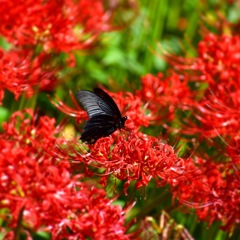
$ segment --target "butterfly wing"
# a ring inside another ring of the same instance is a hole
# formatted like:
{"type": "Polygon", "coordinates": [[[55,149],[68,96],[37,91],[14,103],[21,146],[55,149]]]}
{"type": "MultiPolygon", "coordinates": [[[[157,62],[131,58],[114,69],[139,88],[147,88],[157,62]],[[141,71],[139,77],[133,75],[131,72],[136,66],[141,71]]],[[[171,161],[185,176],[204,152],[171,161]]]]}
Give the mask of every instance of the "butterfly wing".
{"type": "Polygon", "coordinates": [[[92,143],[96,142],[99,138],[108,136],[114,132],[117,128],[112,116],[106,115],[97,115],[99,116],[94,116],[89,120],[87,122],[84,128],[82,135],[80,139],[88,143],[92,143]]]}
{"type": "Polygon", "coordinates": [[[116,118],[121,119],[121,114],[119,109],[116,103],[115,102],[106,92],[99,88],[95,88],[94,91],[94,93],[98,96],[103,100],[104,100],[105,104],[106,102],[108,106],[111,110],[113,114],[116,118]]]}
{"type": "Polygon", "coordinates": [[[114,115],[114,112],[107,102],[106,101],[96,94],[92,92],[84,90],[82,90],[77,93],[77,97],[83,108],[87,111],[89,118],[92,118],[93,116],[100,115],[114,115]]]}

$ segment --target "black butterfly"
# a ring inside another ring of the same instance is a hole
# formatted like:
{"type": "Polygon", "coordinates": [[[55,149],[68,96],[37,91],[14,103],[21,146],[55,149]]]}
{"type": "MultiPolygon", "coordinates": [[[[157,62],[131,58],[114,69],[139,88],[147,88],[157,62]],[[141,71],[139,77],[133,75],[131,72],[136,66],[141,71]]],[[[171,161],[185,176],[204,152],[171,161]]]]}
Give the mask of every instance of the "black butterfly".
{"type": "Polygon", "coordinates": [[[117,130],[123,128],[127,117],[122,117],[118,107],[114,101],[106,92],[99,88],[95,88],[93,92],[82,90],[77,93],[77,97],[82,106],[87,112],[90,119],[87,121],[82,133],[81,140],[92,144],[96,142],[99,138],[108,136],[117,130]]]}

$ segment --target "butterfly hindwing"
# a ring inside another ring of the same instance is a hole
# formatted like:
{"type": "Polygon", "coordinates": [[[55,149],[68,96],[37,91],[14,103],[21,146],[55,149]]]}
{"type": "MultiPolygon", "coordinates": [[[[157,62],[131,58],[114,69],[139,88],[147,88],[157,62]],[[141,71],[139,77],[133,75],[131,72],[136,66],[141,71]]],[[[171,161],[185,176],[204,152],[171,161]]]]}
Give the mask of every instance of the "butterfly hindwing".
{"type": "Polygon", "coordinates": [[[85,142],[93,143],[100,138],[103,137],[109,136],[111,134],[117,129],[115,124],[111,116],[107,115],[98,115],[100,116],[95,116],[88,120],[84,128],[81,138],[82,141],[87,141],[85,142]]]}

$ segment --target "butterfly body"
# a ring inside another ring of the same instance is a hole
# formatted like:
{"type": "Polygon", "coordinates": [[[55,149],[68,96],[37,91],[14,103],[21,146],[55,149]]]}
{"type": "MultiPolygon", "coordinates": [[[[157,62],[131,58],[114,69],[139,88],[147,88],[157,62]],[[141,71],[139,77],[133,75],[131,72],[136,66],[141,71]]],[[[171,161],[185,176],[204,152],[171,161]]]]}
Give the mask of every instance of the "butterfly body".
{"type": "Polygon", "coordinates": [[[128,117],[122,117],[120,112],[116,104],[112,98],[105,92],[101,88],[96,88],[93,92],[82,90],[77,93],[77,97],[82,106],[87,112],[90,119],[86,123],[81,138],[82,141],[89,143],[95,143],[99,138],[109,136],[118,129],[123,128],[128,117]]]}

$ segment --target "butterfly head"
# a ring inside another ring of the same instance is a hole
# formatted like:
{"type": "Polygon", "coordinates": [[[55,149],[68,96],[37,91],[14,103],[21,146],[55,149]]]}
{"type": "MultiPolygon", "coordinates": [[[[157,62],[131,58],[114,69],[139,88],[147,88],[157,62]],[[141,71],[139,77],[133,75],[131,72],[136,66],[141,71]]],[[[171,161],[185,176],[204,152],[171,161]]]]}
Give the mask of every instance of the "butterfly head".
{"type": "Polygon", "coordinates": [[[127,121],[127,116],[126,116],[124,117],[123,117],[119,120],[117,128],[121,129],[122,128],[124,127],[125,123],[126,119],[127,121]]]}

